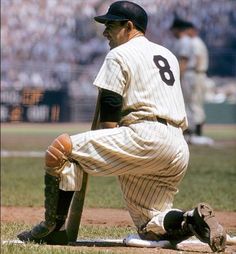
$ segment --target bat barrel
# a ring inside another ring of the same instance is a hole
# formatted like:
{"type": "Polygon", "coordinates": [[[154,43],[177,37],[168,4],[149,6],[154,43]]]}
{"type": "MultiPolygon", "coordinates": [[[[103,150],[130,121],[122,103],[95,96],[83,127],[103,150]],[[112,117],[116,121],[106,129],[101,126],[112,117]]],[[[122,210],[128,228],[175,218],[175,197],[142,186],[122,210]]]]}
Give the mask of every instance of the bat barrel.
{"type": "Polygon", "coordinates": [[[86,188],[87,186],[88,174],[85,172],[83,172],[83,180],[81,190],[74,193],[69,212],[68,217],[66,223],[66,230],[68,237],[68,241],[71,242],[75,242],[77,239],[79,229],[82,215],[85,197],[86,188]]]}

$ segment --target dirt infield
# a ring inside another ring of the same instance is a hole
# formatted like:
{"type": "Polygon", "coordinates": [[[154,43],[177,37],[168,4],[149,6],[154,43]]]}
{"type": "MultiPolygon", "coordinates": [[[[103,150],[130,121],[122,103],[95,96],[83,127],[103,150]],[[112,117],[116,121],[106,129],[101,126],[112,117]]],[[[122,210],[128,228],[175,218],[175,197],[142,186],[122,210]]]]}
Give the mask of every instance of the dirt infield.
{"type": "MultiPolygon", "coordinates": [[[[112,227],[133,227],[133,224],[127,210],[114,209],[90,208],[84,210],[82,220],[82,224],[87,225],[101,226],[112,227]]],[[[33,224],[38,222],[43,219],[44,208],[33,207],[1,207],[1,222],[23,222],[29,224],[33,224]]],[[[223,212],[219,211],[215,214],[222,225],[223,225],[228,233],[234,232],[235,235],[236,231],[236,212],[223,212]]],[[[97,248],[99,252],[99,250],[104,250],[104,249],[119,253],[157,253],[157,249],[145,248],[109,247],[82,247],[77,247],[84,250],[88,250],[88,248],[97,248]]],[[[180,251],[185,251],[189,253],[206,253],[210,252],[210,248],[208,246],[198,245],[188,246],[182,246],[180,251]]],[[[227,246],[226,253],[236,253],[236,245],[232,246],[227,246]]],[[[158,253],[177,253],[177,250],[158,250],[158,253]]]]}

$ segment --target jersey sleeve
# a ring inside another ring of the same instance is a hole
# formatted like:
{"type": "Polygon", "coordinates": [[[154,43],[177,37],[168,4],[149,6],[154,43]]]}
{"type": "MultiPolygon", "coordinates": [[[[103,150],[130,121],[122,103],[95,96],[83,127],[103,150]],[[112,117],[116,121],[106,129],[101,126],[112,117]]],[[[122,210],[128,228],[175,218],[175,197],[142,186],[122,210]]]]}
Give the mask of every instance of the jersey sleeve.
{"type": "Polygon", "coordinates": [[[107,56],[98,74],[93,83],[93,84],[99,88],[101,88],[109,90],[119,94],[123,96],[124,91],[126,83],[126,73],[122,67],[122,63],[117,59],[110,57],[107,56]]]}

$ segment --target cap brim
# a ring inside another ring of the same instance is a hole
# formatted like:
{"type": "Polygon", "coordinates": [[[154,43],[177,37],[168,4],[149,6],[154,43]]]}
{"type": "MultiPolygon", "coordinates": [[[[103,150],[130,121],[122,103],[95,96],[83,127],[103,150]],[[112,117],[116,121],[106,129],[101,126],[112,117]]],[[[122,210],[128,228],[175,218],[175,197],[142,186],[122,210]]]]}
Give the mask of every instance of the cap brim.
{"type": "Polygon", "coordinates": [[[96,21],[103,24],[107,22],[108,21],[126,21],[129,19],[122,17],[110,14],[104,14],[106,15],[98,16],[94,17],[95,21],[96,21]]]}

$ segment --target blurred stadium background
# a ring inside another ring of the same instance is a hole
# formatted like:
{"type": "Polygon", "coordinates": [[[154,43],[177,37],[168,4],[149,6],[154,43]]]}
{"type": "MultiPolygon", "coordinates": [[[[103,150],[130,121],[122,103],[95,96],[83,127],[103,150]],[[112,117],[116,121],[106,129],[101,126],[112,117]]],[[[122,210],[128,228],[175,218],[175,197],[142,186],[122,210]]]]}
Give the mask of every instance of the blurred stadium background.
{"type": "MultiPolygon", "coordinates": [[[[102,35],[103,27],[92,20],[95,15],[106,12],[108,5],[115,1],[107,0],[1,0],[1,122],[81,122],[91,121],[97,92],[92,83],[100,67],[106,53],[109,49],[107,43],[102,35]]],[[[236,0],[144,0],[142,1],[133,1],[142,5],[147,11],[150,19],[147,34],[149,39],[167,47],[171,50],[173,38],[169,31],[175,13],[194,22],[200,30],[200,35],[208,46],[210,57],[210,67],[208,73],[209,79],[206,100],[207,123],[236,123],[236,0]]]]}

